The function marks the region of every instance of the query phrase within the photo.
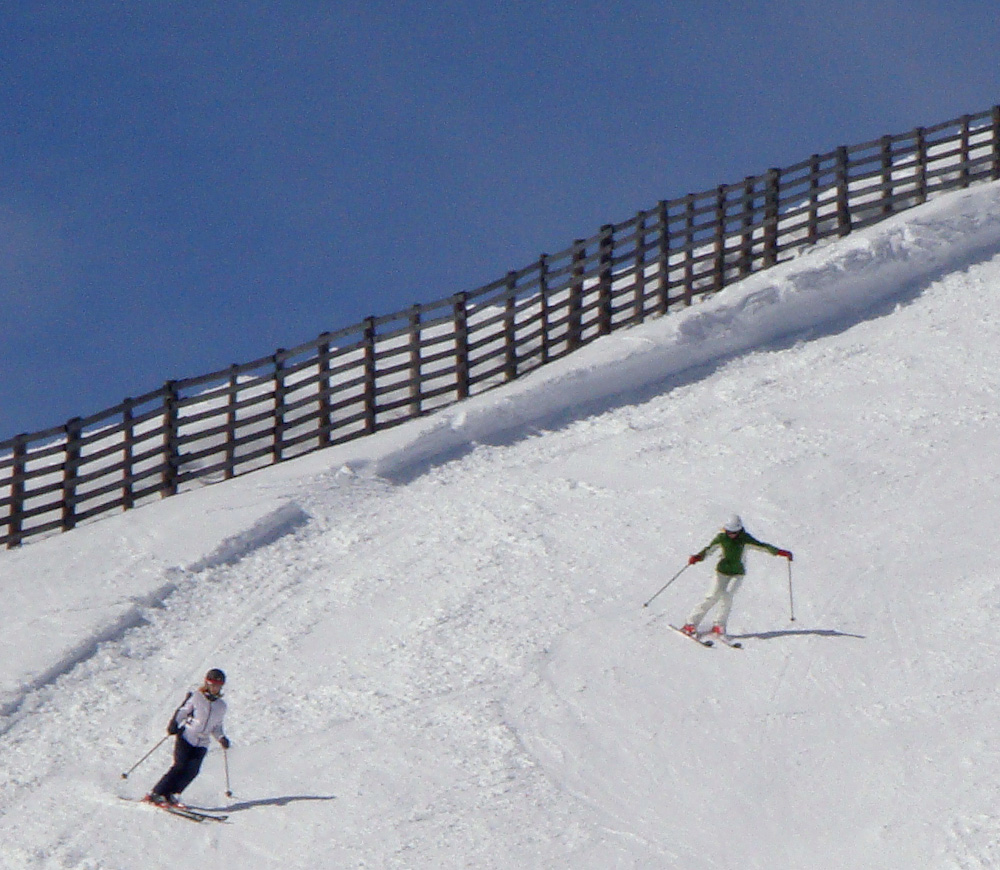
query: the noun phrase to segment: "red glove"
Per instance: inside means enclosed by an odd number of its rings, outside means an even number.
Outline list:
[[[779,549],[776,553],[777,556],[784,557],[791,561],[793,560],[793,555],[790,551]]]
[[[704,556],[700,554],[690,555],[688,562],[689,565],[693,565],[703,560]]]

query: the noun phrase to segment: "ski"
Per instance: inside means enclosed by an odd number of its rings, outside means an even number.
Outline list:
[[[667,626],[680,635],[693,641],[705,647],[713,647],[713,641],[698,635],[691,635],[686,633],[679,628],[670,624]]]
[[[222,822],[226,822],[229,816],[203,812],[184,807],[173,805],[164,805],[159,807],[172,814],[197,822],[211,821]]]
[[[717,635],[713,634],[713,639],[718,640],[721,644],[734,649],[743,649],[743,643],[733,640],[727,636],[723,635]]]
[[[179,805],[160,804],[144,799],[135,799],[122,796],[121,799],[129,802],[147,806],[153,809],[159,809],[194,822],[214,821],[223,823],[228,821],[228,815],[224,814],[206,812]]]

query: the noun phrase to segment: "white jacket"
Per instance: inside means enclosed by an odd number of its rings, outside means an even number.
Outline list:
[[[208,747],[212,736],[219,740],[224,736],[223,722],[227,707],[225,701],[220,698],[211,701],[200,689],[192,692],[186,700],[177,710],[174,719],[181,729],[184,738],[191,746]]]

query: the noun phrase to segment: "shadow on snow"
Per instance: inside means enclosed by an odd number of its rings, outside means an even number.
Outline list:
[[[752,639],[770,640],[785,637],[802,636],[842,637],[846,638],[865,639],[864,635],[855,634],[832,629],[790,629],[732,635],[736,639]]]
[[[308,801],[329,801],[337,799],[335,795],[298,795],[294,796],[287,796],[267,798],[249,801],[245,801],[218,807],[191,807],[191,809],[210,812],[226,812],[230,813],[271,806],[283,807],[293,803]]]

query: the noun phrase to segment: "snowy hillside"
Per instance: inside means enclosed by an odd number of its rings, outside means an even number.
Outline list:
[[[996,575],[988,544],[1000,518],[994,494],[1000,477],[1000,184],[954,194],[752,277],[701,306],[613,335],[510,386],[380,435],[193,492],[0,555],[0,759],[0,867],[123,870],[203,866],[223,868],[676,868],[690,870],[987,868],[1000,865],[1000,776]],[[118,798],[141,796],[169,765],[167,743],[125,780],[119,777],[162,738],[170,712],[207,669],[228,671],[231,799],[217,747],[184,799],[204,807],[229,808],[229,824],[197,824]],[[762,539],[792,550],[796,622],[790,623],[787,562],[755,552],[729,626],[745,649],[703,649],[669,631],[705,593],[712,563],[690,568],[646,610],[642,606],[735,511]]]

